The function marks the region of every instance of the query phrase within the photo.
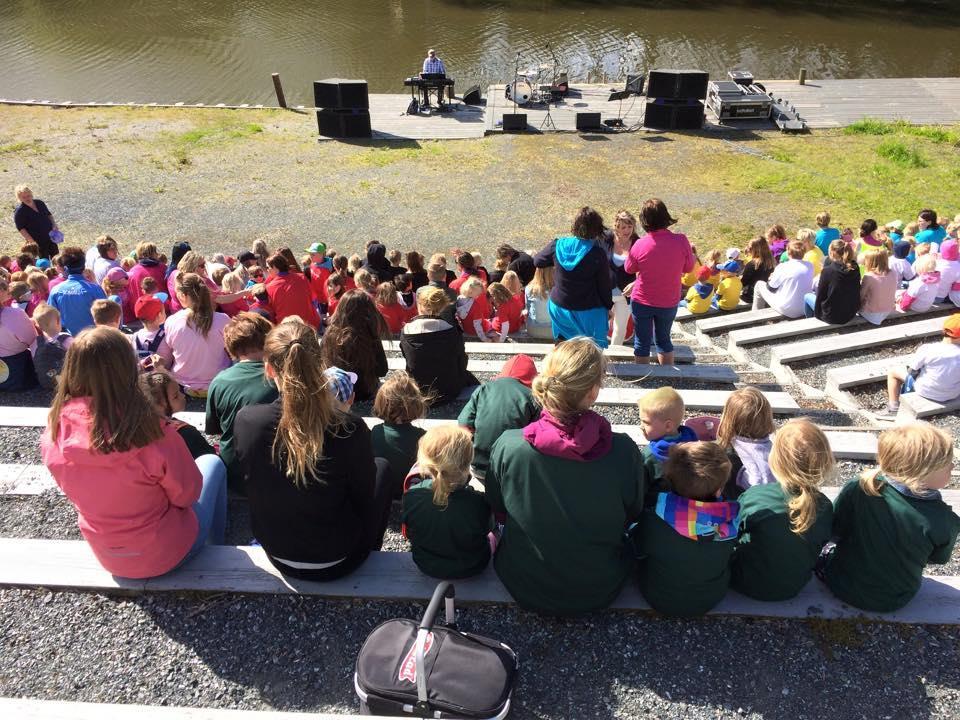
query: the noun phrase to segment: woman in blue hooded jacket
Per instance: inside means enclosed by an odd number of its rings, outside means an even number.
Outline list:
[[[591,337],[602,349],[608,347],[608,314],[612,306],[611,283],[607,255],[598,242],[604,231],[603,219],[597,211],[590,207],[582,207],[573,221],[571,236],[555,239],[534,257],[534,267],[554,267],[554,284],[548,303],[554,338],[559,341],[579,336]]]

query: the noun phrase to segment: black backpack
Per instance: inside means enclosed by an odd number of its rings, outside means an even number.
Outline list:
[[[362,712],[373,715],[406,716],[429,718],[505,718],[509,712],[512,692],[518,670],[517,656],[511,648],[496,640],[458,630],[454,618],[454,586],[448,582],[440,582],[421,621],[397,619],[384,622],[372,631],[363,644],[356,663],[355,689],[360,699]],[[442,601],[445,605],[445,624],[436,625],[434,621]]]

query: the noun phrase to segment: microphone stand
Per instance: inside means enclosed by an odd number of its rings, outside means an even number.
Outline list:
[[[515,77],[513,87],[511,91],[511,97],[513,101],[513,111],[515,115],[517,111],[516,93],[519,74],[519,61],[522,53],[518,51],[516,56],[515,65]]]
[[[540,126],[542,132],[545,128],[556,132],[556,127],[551,114],[552,89],[556,76],[556,65],[554,65],[553,81],[551,83],[551,93],[547,98],[547,112]],[[552,55],[551,46],[548,44],[546,50]]]

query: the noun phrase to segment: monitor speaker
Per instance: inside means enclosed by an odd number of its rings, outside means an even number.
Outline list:
[[[590,131],[602,129],[604,127],[601,121],[601,113],[577,112],[575,122],[577,131]]]
[[[370,138],[372,134],[369,111],[364,109],[328,109],[317,110],[317,121],[320,135],[335,138]]]
[[[643,95],[644,90],[645,76],[641,74],[627,74],[626,79],[626,90],[636,95]]]
[[[647,96],[655,98],[680,99],[698,99],[702,100],[706,98],[709,76],[707,72],[696,70],[680,70],[666,69],[664,70],[651,70],[647,82]]]
[[[526,130],[527,126],[527,115],[524,113],[505,113],[502,117],[502,128],[503,132],[522,132]]]
[[[678,129],[702,129],[704,121],[704,104],[698,100],[670,100],[662,99],[648,99],[645,108],[644,126],[648,128],[665,130]]]
[[[315,107],[335,109],[341,108],[352,109],[369,109],[369,103],[368,86],[366,80],[351,80],[334,78],[314,82],[314,93]]]
[[[466,90],[463,95],[463,102],[468,105],[482,105],[480,86],[475,84]]]

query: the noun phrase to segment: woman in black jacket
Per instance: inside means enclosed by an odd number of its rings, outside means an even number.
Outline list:
[[[842,240],[834,240],[829,247],[829,257],[826,261],[821,272],[815,296],[811,293],[805,297],[807,316],[812,316],[830,324],[846,324],[856,315],[860,307],[860,272],[852,247]]]
[[[612,286],[607,255],[598,241],[604,233],[603,219],[597,211],[589,207],[582,207],[575,218],[572,227],[572,236],[555,239],[534,257],[535,267],[554,267],[554,286],[551,292],[548,306],[555,340],[560,341],[578,336],[589,336],[602,348],[608,347],[608,316],[612,303]]]
[[[356,402],[362,402],[373,399],[380,384],[380,378],[388,373],[387,359],[383,348],[382,339],[391,337],[385,321],[372,299],[363,290],[351,290],[341,297],[321,342],[322,356],[325,366],[335,366],[357,374],[358,378],[354,388]]]
[[[464,388],[479,385],[479,381],[467,370],[467,358],[463,335],[460,327],[440,317],[450,303],[442,288],[427,286],[417,292],[418,314],[404,325],[401,332],[400,346],[401,352],[406,361],[406,370],[431,398],[434,404],[442,404],[455,400]]]
[[[331,580],[346,575],[361,564],[371,552],[381,547],[393,496],[386,461],[373,457],[370,431],[361,418],[336,410],[324,373],[316,331],[298,318],[288,318],[270,331],[264,346],[265,375],[276,383],[280,397],[272,404],[247,406],[239,412],[234,423],[235,448],[247,485],[253,533],[275,567],[284,575],[309,580]]]
[[[753,302],[754,288],[757,282],[767,282],[775,267],[775,262],[766,238],[759,236],[749,242],[744,252],[749,258],[745,265],[741,278],[742,288],[741,299],[750,306]]]

